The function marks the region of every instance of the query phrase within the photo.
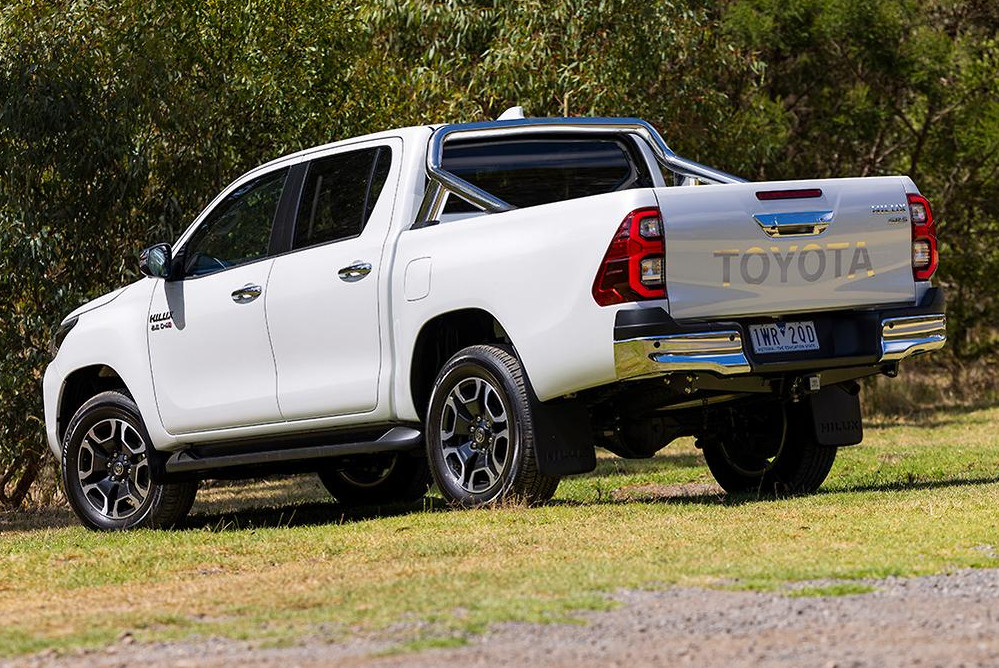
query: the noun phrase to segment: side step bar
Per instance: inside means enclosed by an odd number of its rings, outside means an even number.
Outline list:
[[[202,455],[188,451],[177,452],[171,455],[164,464],[165,473],[169,475],[197,473],[259,465],[288,463],[350,455],[413,450],[422,444],[422,433],[414,428],[398,426],[390,429],[380,437],[372,441],[360,441],[347,443],[298,447],[291,446],[268,450],[241,453]]]

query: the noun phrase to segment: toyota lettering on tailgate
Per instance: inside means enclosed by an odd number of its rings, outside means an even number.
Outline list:
[[[846,242],[828,243],[824,245],[808,244],[802,247],[793,244],[786,249],[754,247],[744,250],[736,249],[714,251],[713,256],[721,259],[721,281],[723,286],[731,285],[733,271],[737,272],[744,284],[757,285],[767,282],[772,273],[779,276],[779,283],[789,283],[789,276],[793,279],[800,278],[807,282],[816,282],[830,274],[835,278],[853,279],[859,275],[874,276],[875,271],[865,242],[859,241],[855,243]]]

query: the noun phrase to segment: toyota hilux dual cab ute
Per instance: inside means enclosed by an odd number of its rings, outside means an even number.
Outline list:
[[[153,245],[140,255],[141,280],[84,305],[63,320],[53,339],[54,357],[43,378],[47,437],[60,462],[68,500],[85,525],[101,529],[175,525],[190,509],[199,480],[314,471],[341,505],[413,502],[435,482],[445,500],[464,507],[511,499],[537,504],[552,497],[561,477],[593,470],[597,446],[626,458],[648,458],[679,437],[694,437],[714,477],[727,492],[808,492],[820,487],[841,447],[862,441],[858,379],[877,374],[895,375],[900,361],[945,345],[944,295],[930,283],[939,259],[931,207],[907,176],[750,183],[675,155],[649,123],[629,118],[526,119],[515,113],[492,122],[404,128],[301,151],[254,169],[223,190],[175,243]]]

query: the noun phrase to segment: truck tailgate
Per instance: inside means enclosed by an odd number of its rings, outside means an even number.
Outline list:
[[[665,278],[671,316],[677,319],[769,315],[914,302],[915,288],[911,265],[911,229],[905,192],[916,190],[905,176],[730,184],[655,189],[664,220],[666,244]]]

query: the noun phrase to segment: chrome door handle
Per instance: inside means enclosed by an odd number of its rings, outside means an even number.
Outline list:
[[[233,301],[238,304],[242,304],[252,302],[262,294],[262,290],[261,286],[253,284],[248,284],[232,292],[231,296]]]
[[[372,268],[371,264],[360,260],[354,262],[350,265],[339,270],[338,275],[341,280],[349,283],[356,282],[364,278],[371,272]]]

